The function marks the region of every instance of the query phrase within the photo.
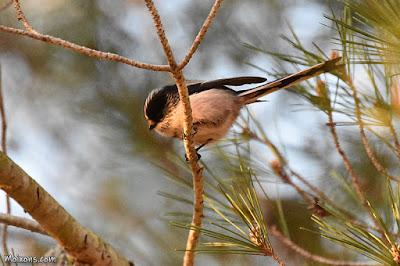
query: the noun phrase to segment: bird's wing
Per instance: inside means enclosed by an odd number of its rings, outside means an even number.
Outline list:
[[[242,77],[228,78],[222,79],[218,79],[205,82],[201,83],[200,87],[205,89],[216,88],[223,86],[240,86],[246,84],[261,83],[266,81],[267,79],[262,77],[248,76],[244,76]]]
[[[266,79],[262,77],[244,76],[245,77],[240,77],[220,79],[202,82],[198,81],[188,81],[188,86],[189,94],[197,93],[208,90],[216,88],[226,90],[232,91],[232,92],[236,93],[235,91],[225,86],[240,86],[246,84],[261,83],[266,81]]]

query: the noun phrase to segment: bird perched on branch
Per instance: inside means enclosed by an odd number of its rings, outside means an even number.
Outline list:
[[[274,92],[292,86],[300,82],[330,71],[337,69],[343,66],[340,62],[341,58],[339,57],[334,59],[321,63],[297,73],[254,88],[240,91],[233,90],[226,86],[240,86],[245,84],[262,83],[266,81],[266,78],[249,76],[214,80],[204,82],[198,81],[188,82],[187,86],[192,110],[193,124],[195,133],[193,137],[194,145],[197,146],[196,152],[202,147],[213,142],[217,141],[225,136],[237,118],[242,106],[256,102],[259,98]],[[158,132],[159,134],[183,140],[183,131],[184,109],[179,97],[178,90],[176,85],[168,85],[158,89],[153,90],[148,96],[144,105],[144,113],[150,129]]]

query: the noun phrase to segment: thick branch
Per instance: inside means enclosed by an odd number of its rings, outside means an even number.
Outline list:
[[[77,263],[96,265],[128,265],[128,261],[101,238],[77,222],[65,209],[25,172],[2,152],[0,154],[0,188],[4,191],[24,208],[25,212],[29,213],[47,232],[53,238],[75,259]]]

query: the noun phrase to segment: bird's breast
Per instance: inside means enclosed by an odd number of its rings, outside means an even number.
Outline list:
[[[196,132],[193,138],[195,147],[196,146],[216,141],[224,137],[232,126],[238,115],[242,106],[237,95],[229,91],[218,89],[211,89],[190,95],[190,99],[192,111],[193,122]],[[166,117],[155,128],[156,131],[163,135],[177,138],[181,140],[183,139],[184,108],[181,102],[179,102],[175,109],[166,115]]]

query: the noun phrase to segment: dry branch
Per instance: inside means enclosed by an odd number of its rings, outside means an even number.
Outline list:
[[[2,127],[1,134],[1,144],[2,152],[7,155],[6,144],[6,136],[7,124],[5,114],[3,95],[2,82],[2,78],[1,65],[0,68],[0,114]],[[7,224],[3,224],[2,239],[3,249],[3,253],[6,254],[4,255],[9,254],[7,244]],[[7,214],[11,214],[11,209],[10,198],[8,194],[5,195],[6,203],[6,208]],[[8,266],[11,263],[7,263]]]
[[[156,30],[165,53],[171,70],[170,71],[174,78],[176,83],[181,101],[184,109],[184,123],[183,128],[185,137],[183,141],[193,177],[194,202],[192,222],[193,226],[201,227],[203,217],[204,201],[203,197],[204,191],[203,178],[202,174],[203,170],[199,165],[197,161],[197,153],[194,147],[193,140],[194,131],[193,128],[193,120],[188,91],[185,79],[181,69],[179,69],[172,52],[167,39],[157,10],[151,0],[144,0],[153,19]],[[199,234],[199,232],[195,230],[190,230],[189,232],[184,259],[184,265],[194,265],[194,259],[195,255],[194,251],[197,245]]]
[[[27,31],[23,30],[0,25],[0,31],[2,31],[10,33],[29,37],[38,40],[45,42],[50,43],[61,46],[65,48],[73,50],[79,53],[85,54],[89,56],[94,57],[101,59],[116,61],[139,68],[157,71],[169,71],[170,67],[166,65],[157,65],[144,63],[132,60],[114,53],[104,52],[92,49],[84,46],[78,45],[56,37],[42,34],[38,33],[34,33]]]
[[[128,265],[128,261],[119,253],[111,247],[111,245],[77,222],[65,209],[25,172],[2,152],[0,154],[0,188],[4,191],[24,208],[25,212],[29,213],[46,231],[52,237],[75,259],[77,263],[96,265]]]
[[[0,213],[0,223],[1,223],[14,226],[20,228],[26,229],[27,230],[45,235],[48,235],[41,225],[34,220],[3,213]]]
[[[17,0],[13,0],[14,6],[14,7],[16,10],[18,16],[18,20],[21,20],[23,23],[26,29],[30,32],[36,34],[38,34],[38,32],[31,27],[26,18],[23,12],[20,7],[19,1]]]
[[[275,227],[269,227],[269,231],[272,235],[278,239],[289,248],[298,254],[307,259],[316,262],[324,264],[339,266],[376,266],[379,264],[364,263],[345,261],[340,261],[327,258],[316,255],[311,253],[300,247],[289,239],[289,238],[284,235]]]

